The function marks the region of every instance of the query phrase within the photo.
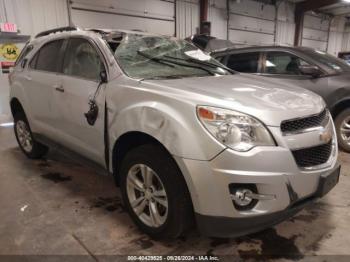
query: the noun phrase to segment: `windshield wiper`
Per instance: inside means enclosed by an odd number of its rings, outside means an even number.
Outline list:
[[[203,61],[197,60],[193,58],[189,58],[187,59],[176,57],[165,55],[164,57],[173,59],[182,61],[191,62],[198,64],[205,65],[214,68],[220,68],[225,70],[233,74],[234,72],[234,71],[223,65],[219,65],[211,63],[210,63]]]
[[[138,54],[148,59],[156,62],[160,64],[161,64],[174,68],[174,65],[166,63],[160,59],[155,57],[152,57],[148,55],[141,51],[137,51]]]
[[[152,77],[148,77],[140,79],[140,81],[149,80],[155,80],[170,79],[178,79],[181,77],[175,76],[177,77],[173,76],[156,76]]]
[[[140,79],[140,81],[149,80],[153,80],[170,79],[179,79],[187,77],[193,77],[196,75],[169,75],[165,76],[157,76],[145,78]],[[199,76],[201,76],[200,74]]]
[[[187,63],[180,63],[175,61],[162,58],[157,57],[153,57],[139,50],[138,49],[137,53],[149,59],[163,64],[171,66],[168,63],[177,65],[192,68],[199,69],[205,71],[211,75],[215,76],[215,73],[208,69],[204,67],[197,65],[191,65]]]

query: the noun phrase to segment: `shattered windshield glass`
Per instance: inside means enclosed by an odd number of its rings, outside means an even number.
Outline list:
[[[127,75],[134,78],[147,79],[176,78],[202,76],[212,76],[232,74],[230,70],[214,59],[200,50],[185,41],[170,37],[130,34],[126,34],[118,46],[115,51],[115,56],[119,64]]]

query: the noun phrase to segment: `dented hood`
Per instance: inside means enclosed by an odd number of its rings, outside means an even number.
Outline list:
[[[283,83],[283,80],[270,79],[266,79],[256,76],[240,74],[235,75],[211,77],[204,77],[186,78],[167,80],[148,80],[143,83],[156,87],[171,88],[175,95],[183,95],[197,104],[213,106],[217,106],[242,112],[253,116],[259,119],[267,125],[274,126],[278,126],[284,120],[308,116],[314,114],[321,112],[325,106],[323,99],[318,95],[300,87]],[[189,96],[188,92],[192,93]]]

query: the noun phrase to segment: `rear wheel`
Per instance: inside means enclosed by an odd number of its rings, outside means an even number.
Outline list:
[[[138,147],[130,151],[123,160],[120,172],[121,178],[121,189],[124,203],[129,213],[134,221],[142,231],[154,238],[174,238],[180,236],[189,228],[193,221],[193,215],[191,199],[185,182],[182,175],[175,162],[167,152],[157,145],[150,144]]]
[[[20,148],[25,155],[29,158],[33,159],[37,159],[43,157],[48,151],[48,147],[45,146],[36,141],[35,140],[33,136],[28,122],[24,113],[20,112],[21,113],[17,113],[14,117],[14,129],[16,138]]]
[[[345,151],[350,153],[350,109],[347,109],[343,111],[336,117],[335,122],[337,133],[338,141],[340,148],[344,150]]]

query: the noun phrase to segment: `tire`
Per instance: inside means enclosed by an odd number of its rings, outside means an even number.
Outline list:
[[[33,159],[39,159],[46,155],[48,151],[48,147],[36,141],[35,140],[31,131],[30,126],[26,117],[24,113],[20,112],[15,114],[14,119],[14,130],[16,138],[16,139],[21,150],[28,158]]]
[[[349,153],[350,153],[350,112],[350,108],[346,109],[339,114],[335,119],[335,125],[338,139],[339,147],[343,150]],[[344,129],[349,131],[345,132],[341,130],[345,130]],[[347,137],[349,140],[346,140]]]
[[[194,219],[191,199],[184,179],[177,165],[171,156],[164,149],[157,145],[151,144],[146,144],[131,150],[125,157],[122,162],[120,172],[122,198],[125,206],[131,217],[137,226],[145,233],[155,239],[174,238],[181,236],[192,226]],[[144,185],[143,193],[138,190],[131,181],[136,178]],[[148,177],[152,177],[149,183],[153,186],[147,186],[142,175],[146,171],[148,171]],[[146,204],[142,201],[132,207],[131,203],[133,200],[142,198],[142,193]],[[156,219],[152,219],[151,213],[150,209],[158,211],[158,217],[154,215]],[[137,208],[143,212],[139,215],[135,214]],[[167,209],[165,206],[165,201],[167,204]],[[140,172],[142,168],[144,172]],[[136,195],[137,191],[140,194]]]

